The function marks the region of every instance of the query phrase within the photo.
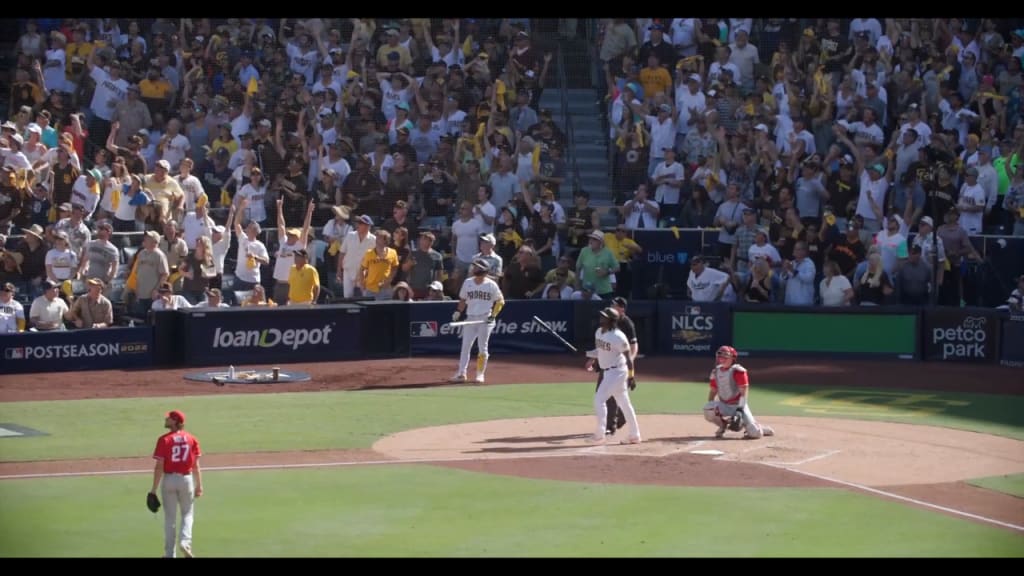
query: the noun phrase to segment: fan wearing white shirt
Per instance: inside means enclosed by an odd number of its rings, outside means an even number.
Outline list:
[[[263,183],[262,172],[258,167],[253,167],[250,172],[249,182],[241,187],[235,196],[235,203],[239,205],[242,219],[253,222],[262,223],[267,217],[265,205],[267,186]],[[242,200],[246,200],[245,207],[241,205]]]
[[[960,226],[969,234],[980,234],[982,230],[983,216],[986,206],[986,194],[984,189],[978,182],[979,169],[973,166],[965,171],[965,181],[961,188],[957,207],[960,213]]]
[[[698,119],[707,110],[706,97],[701,90],[701,77],[697,74],[691,74],[687,76],[680,74],[678,76],[675,94],[676,122],[677,133],[676,140],[676,147],[681,148],[686,135],[690,131]],[[685,89],[682,85],[685,80]]]
[[[625,220],[624,224],[629,230],[657,228],[660,209],[658,203],[648,198],[647,183],[640,183],[634,193],[634,197],[626,202],[620,209]]]
[[[238,240],[238,244],[236,260],[234,290],[239,291],[248,291],[261,282],[261,266],[269,264],[270,260],[268,251],[265,246],[258,238],[261,228],[258,222],[250,220],[244,231],[241,224],[242,216],[246,211],[248,199],[243,197],[238,204],[238,213],[236,217],[234,230]]]
[[[477,204],[473,206],[473,217],[477,222],[481,234],[492,234],[494,231],[494,225],[497,214],[497,209],[491,201],[492,191],[490,185],[481,183],[478,187],[477,192]]]
[[[376,247],[376,236],[370,232],[373,222],[371,217],[365,214],[358,216],[355,220],[356,230],[350,231],[343,240],[337,256],[336,276],[342,284],[344,298],[352,298],[355,292],[357,280],[360,276],[360,270],[363,259],[367,252]]]
[[[725,272],[708,267],[702,255],[696,255],[691,262],[691,270],[687,282],[687,288],[691,299],[695,302],[708,302],[721,301],[723,296],[730,284],[731,276]]]
[[[678,218],[680,209],[680,190],[685,178],[685,171],[681,163],[676,162],[676,153],[673,147],[663,149],[664,159],[655,169],[652,179],[656,186],[655,199],[660,208],[660,217],[666,220]]]
[[[283,197],[278,197],[277,202],[277,226],[278,238],[284,238],[284,242],[279,242],[279,246],[275,256],[275,261],[273,275],[275,282],[273,294],[273,300],[280,305],[285,305],[289,302],[290,273],[295,264],[294,255],[298,250],[307,250],[312,216],[315,206],[313,201],[308,202],[303,226],[301,230],[293,228],[286,228],[284,214]]]

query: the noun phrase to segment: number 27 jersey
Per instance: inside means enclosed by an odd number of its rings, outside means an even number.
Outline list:
[[[201,452],[198,440],[188,432],[181,430],[163,434],[157,442],[153,458],[163,462],[163,469],[165,474],[175,473],[184,475],[191,473],[197,460],[201,456]]]

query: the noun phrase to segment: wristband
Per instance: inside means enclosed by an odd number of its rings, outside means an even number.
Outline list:
[[[632,370],[630,370],[628,374],[629,379],[630,378],[634,378],[634,371]]]

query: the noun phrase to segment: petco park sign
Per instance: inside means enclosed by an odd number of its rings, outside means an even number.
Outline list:
[[[213,348],[245,348],[249,347],[266,348],[275,348],[279,346],[296,350],[306,345],[321,345],[330,344],[332,325],[325,325],[321,328],[311,329],[290,329],[282,330],[274,328],[269,328],[261,330],[246,330],[228,331],[217,327],[213,336]]]
[[[939,309],[926,311],[925,347],[926,359],[931,360],[974,362],[993,362],[997,360],[998,352],[999,324],[998,318],[961,309]]]

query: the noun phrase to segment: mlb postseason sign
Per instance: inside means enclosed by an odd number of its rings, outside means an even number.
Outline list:
[[[100,329],[34,332],[0,335],[0,353],[3,359],[0,365],[0,373],[21,373],[113,369],[151,366],[153,359],[153,333],[151,327],[113,327]]]
[[[489,342],[489,353],[492,357],[497,353],[566,353],[569,349],[532,319],[534,314],[550,326],[567,341],[574,342],[574,302],[558,300],[509,300],[497,318]],[[457,302],[415,302],[410,304],[410,349],[412,355],[425,354],[460,354],[462,345],[462,327],[450,327]],[[477,349],[475,343],[471,354],[475,357]]]
[[[728,304],[717,302],[698,302],[665,300],[658,302],[658,330],[662,353],[681,356],[713,356],[719,346],[729,344],[731,337],[731,310]]]
[[[1010,367],[1024,368],[1024,315],[1018,314],[1002,319],[1001,351],[1000,364]]]
[[[305,308],[292,306],[277,308],[265,308],[191,309],[180,312],[186,315],[182,330],[185,347],[185,364],[190,365],[227,365],[328,361],[358,358],[362,352],[361,307],[350,305],[333,305]]]
[[[924,347],[925,359],[929,361],[934,360],[958,362],[987,363],[999,361],[1000,315],[989,309],[951,308],[938,307],[924,311]]]

